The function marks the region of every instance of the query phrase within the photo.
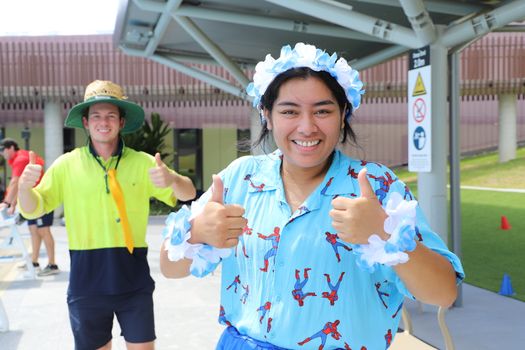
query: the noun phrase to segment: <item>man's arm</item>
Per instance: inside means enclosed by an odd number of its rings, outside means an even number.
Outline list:
[[[183,176],[179,174],[172,170],[171,174],[173,179],[171,187],[175,196],[179,199],[183,201],[194,199],[196,196],[196,190],[190,178]]]
[[[39,198],[33,188],[37,182],[41,175],[42,171],[42,166],[36,163],[36,155],[30,150],[29,155],[30,160],[28,165],[24,169],[18,181],[18,199],[19,205],[24,212],[28,213],[32,213],[38,208]]]
[[[176,198],[183,201],[194,199],[196,195],[196,190],[190,178],[181,175],[167,167],[162,161],[158,152],[155,156],[156,167],[149,169],[151,182],[157,187],[162,188],[171,187]]]
[[[8,186],[6,190],[6,194],[4,198],[2,203],[0,203],[0,210],[5,210],[3,209],[7,208],[7,213],[11,216],[14,212],[16,207],[17,201],[18,182],[19,178],[18,176],[12,176]]]
[[[6,190],[6,194],[3,201],[7,204],[7,205],[12,206],[16,205],[18,186],[19,177],[17,176],[12,176],[8,186]]]

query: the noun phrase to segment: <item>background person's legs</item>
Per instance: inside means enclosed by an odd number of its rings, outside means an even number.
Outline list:
[[[51,265],[56,265],[55,262],[55,249],[54,240],[50,230],[49,226],[45,227],[43,227],[37,228],[38,235],[40,236],[41,240],[43,240],[45,245],[48,257],[48,264]]]
[[[39,262],[39,256],[42,239],[38,232],[36,224],[28,225],[29,230],[31,235],[32,253],[32,258],[33,266],[35,267],[39,267],[38,260]]]
[[[41,240],[43,240],[45,245],[48,257],[48,264],[42,271],[38,273],[38,276],[45,276],[52,275],[56,274],[60,272],[55,262],[55,247],[54,240],[50,228],[53,223],[53,211],[47,214],[36,220],[37,224],[37,232]]]

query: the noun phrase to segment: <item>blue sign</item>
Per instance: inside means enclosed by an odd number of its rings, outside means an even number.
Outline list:
[[[422,126],[418,126],[415,130],[413,134],[413,139],[414,147],[418,150],[422,150],[424,147],[426,143],[426,133]]]

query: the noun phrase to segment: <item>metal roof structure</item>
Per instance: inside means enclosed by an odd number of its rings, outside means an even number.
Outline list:
[[[431,108],[431,139],[445,141],[449,130],[450,150],[446,142],[431,142],[431,171],[418,173],[419,203],[429,218],[429,224],[446,242],[448,237],[447,190],[447,158],[450,154],[450,171],[452,239],[453,250],[459,254],[461,241],[459,178],[458,100],[459,92],[458,52],[470,43],[488,33],[502,28],[525,17],[525,0],[344,0],[122,0],[113,41],[127,54],[145,57],[168,66],[237,96],[247,99],[245,88],[250,81],[242,69],[263,59],[268,52],[276,58],[282,45],[304,42],[316,45],[330,53],[335,51],[348,60],[354,68],[361,69],[370,67],[413,49],[429,46],[429,57],[431,64],[432,97]],[[225,68],[232,78],[225,80],[189,66],[188,62],[214,62]]]
[[[313,44],[330,52],[337,52],[348,60],[355,69],[367,68],[399,55],[409,50],[438,42],[442,45],[449,48],[462,44],[521,19],[525,16],[525,0],[465,0],[461,1],[437,0],[223,0],[122,0],[118,16],[114,38],[115,43],[127,54],[146,57],[197,78],[237,96],[245,97],[244,88],[249,80],[243,70],[260,60],[269,52],[276,56],[283,45],[304,42]],[[187,62],[196,63],[217,63],[228,70],[233,79],[227,80],[188,66]]]

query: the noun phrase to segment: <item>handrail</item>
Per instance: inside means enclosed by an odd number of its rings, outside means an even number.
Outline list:
[[[445,342],[445,349],[448,350],[455,350],[455,347],[447,325],[445,319],[445,315],[447,308],[441,307],[439,307],[437,315],[438,321],[439,326]]]
[[[443,337],[445,345],[445,350],[456,350],[448,327],[445,320],[445,315],[447,308],[439,306],[437,314],[437,318],[441,333]],[[413,337],[413,324],[410,315],[405,306],[403,306],[401,315],[404,329],[404,333],[405,332]]]

